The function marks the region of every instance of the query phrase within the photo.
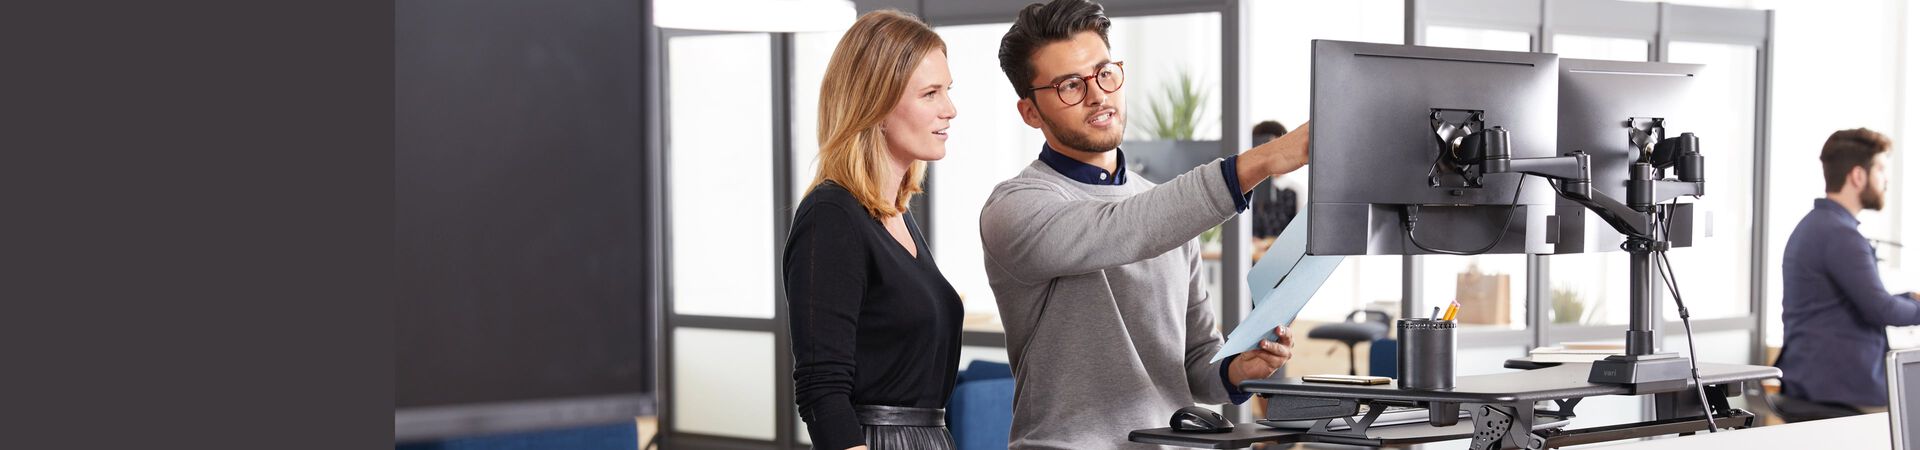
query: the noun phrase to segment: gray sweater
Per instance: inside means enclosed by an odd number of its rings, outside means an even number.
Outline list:
[[[1165,426],[1174,410],[1197,403],[1228,403],[1219,365],[1207,362],[1223,341],[1201,275],[1198,235],[1236,214],[1218,159],[1158,186],[1133,173],[1125,186],[1102,186],[1077,183],[1038,161],[995,188],[979,217],[986,269],[1006,329],[1008,351],[1016,382],[1011,449],[1159,448],[1126,441],[1130,430]]]

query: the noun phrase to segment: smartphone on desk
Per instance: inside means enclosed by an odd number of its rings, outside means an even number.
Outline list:
[[[1331,374],[1325,375],[1311,375],[1302,377],[1302,382],[1343,384],[1356,385],[1377,385],[1390,383],[1393,379],[1386,377]]]

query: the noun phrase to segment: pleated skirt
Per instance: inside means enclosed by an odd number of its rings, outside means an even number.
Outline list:
[[[944,410],[935,408],[916,408],[891,406],[855,405],[855,411],[862,425],[869,450],[955,450],[955,444],[944,422]]]

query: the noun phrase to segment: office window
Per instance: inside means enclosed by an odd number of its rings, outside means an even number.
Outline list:
[[[1320,39],[1397,44],[1403,43],[1404,2],[1397,0],[1363,0],[1332,2],[1254,2],[1250,5],[1248,37],[1249,107],[1251,114],[1235,133],[1247,133],[1256,122],[1276,119],[1291,129],[1309,119],[1312,50],[1311,41]],[[1261,26],[1285,22],[1286,26]]]
[[[763,34],[728,34],[724,35],[677,37],[668,41],[668,215],[671,258],[669,265],[673,311],[678,314],[772,319],[774,315],[775,275],[772,182],[772,164],[770,36]],[[710,64],[711,55],[727,55],[728,64]]]
[[[1548,322],[1555,325],[1626,325],[1630,319],[1631,297],[1630,260],[1627,254],[1615,248],[1608,251],[1547,256],[1551,283],[1549,297],[1544,306],[1549,308]],[[1594,219],[1588,226],[1605,224]]]
[[[1749,46],[1686,42],[1669,43],[1668,58],[1671,62],[1705,64],[1694,96],[1695,104],[1705,106],[1711,114],[1696,114],[1699,123],[1669,124],[1673,129],[1691,131],[1702,138],[1702,148],[1718,149],[1709,154],[1705,177],[1708,182],[1708,194],[1695,201],[1695,246],[1669,252],[1681,293],[1695,317],[1705,319],[1747,316],[1750,312],[1752,289],[1753,189],[1755,116],[1754,111],[1757,49]],[[1667,320],[1678,320],[1677,308],[1663,304],[1663,313]]]
[[[1308,120],[1311,97],[1311,40],[1321,39],[1398,44],[1403,41],[1404,2],[1396,0],[1365,0],[1334,2],[1253,2],[1250,6],[1249,50],[1248,117],[1234,133],[1250,133],[1253,124],[1268,120],[1278,121],[1291,130]],[[1356,309],[1374,309],[1398,315],[1401,286],[1400,256],[1349,256],[1341,263],[1299,315],[1299,321],[1338,322]],[[1276,179],[1280,186],[1296,188],[1298,208],[1305,209],[1308,202],[1309,171],[1304,169]],[[1259,26],[1285,22],[1289,26]]]
[[[1340,322],[1355,310],[1376,310],[1398,317],[1401,294],[1401,256],[1349,256],[1344,259],[1298,316],[1297,320],[1320,322]]]
[[[1200,115],[1193,139],[1198,140],[1216,140],[1220,139],[1221,55],[1220,15],[1216,13],[1187,14],[1113,18],[1110,32],[1111,52],[1115,60],[1126,61],[1126,84],[1122,89],[1128,105],[1128,141],[1156,139],[1145,130],[1152,116],[1149,105],[1164,98],[1182,73],[1192,77],[1205,97],[1199,109]]]
[[[1532,34],[1522,31],[1517,31],[1441,26],[1427,26],[1425,33],[1425,40],[1423,45],[1428,46],[1523,52],[1531,51]]]
[[[676,355],[727,355],[723,357],[678,357],[672,367],[674,380],[672,405],[676,432],[765,440],[775,439],[774,338],[771,333],[687,328],[673,329],[673,350]]]
[[[1553,37],[1553,52],[1564,58],[1592,59],[1630,61],[1647,61],[1650,57],[1648,41],[1641,39],[1578,35],[1572,34],[1558,34]]]
[[[845,29],[823,32],[795,33],[792,38],[793,46],[792,72],[790,96],[792,104],[790,115],[792,155],[791,159],[793,204],[797,206],[817,173],[819,144],[818,119],[820,89],[829,61]]]
[[[1014,103],[1018,98],[999,67],[997,53],[999,40],[1012,24],[995,24],[935,27],[948,46],[949,67],[954,81],[952,96],[957,115],[950,123],[947,157],[932,164],[927,191],[931,201],[933,227],[931,235],[933,254],[947,279],[962,296],[969,328],[998,330],[997,306],[987,281],[978,225],[979,211],[995,185],[1014,176],[1036,158],[1044,139],[1038,130],[1025,126]]]

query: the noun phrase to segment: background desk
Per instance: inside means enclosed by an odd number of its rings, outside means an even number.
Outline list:
[[[1709,434],[1703,433],[1692,436],[1667,438],[1605,446],[1608,450],[1681,450],[1714,449],[1737,450],[1788,449],[1887,449],[1891,447],[1889,418],[1885,412],[1840,418],[1726,431]]]

